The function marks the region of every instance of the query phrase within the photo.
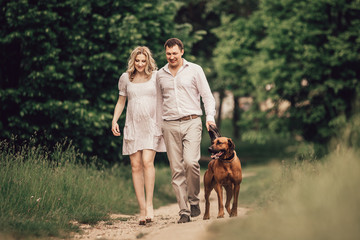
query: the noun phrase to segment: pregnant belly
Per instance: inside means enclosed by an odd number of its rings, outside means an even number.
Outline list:
[[[139,104],[135,104],[132,109],[133,109],[133,118],[136,120],[149,120],[149,119],[154,117],[155,113],[155,107],[154,105],[152,106],[148,104],[144,103],[137,103]]]

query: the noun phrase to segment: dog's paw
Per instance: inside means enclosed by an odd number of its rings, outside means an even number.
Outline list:
[[[231,211],[230,216],[231,217],[236,217],[237,215],[237,211]]]
[[[231,210],[229,206],[225,206],[225,208],[227,211],[230,216],[232,214]]]
[[[204,215],[203,218],[203,220],[209,220],[210,219],[209,215]]]

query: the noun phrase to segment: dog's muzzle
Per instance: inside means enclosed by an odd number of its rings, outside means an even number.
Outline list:
[[[214,159],[218,159],[226,152],[219,150],[221,151],[214,151],[212,147],[209,147],[208,150],[211,154],[211,158]]]

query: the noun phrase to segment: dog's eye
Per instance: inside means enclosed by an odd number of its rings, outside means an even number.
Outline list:
[[[218,141],[216,144],[219,145],[223,144],[222,143]]]

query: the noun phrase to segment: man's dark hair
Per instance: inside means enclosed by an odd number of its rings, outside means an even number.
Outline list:
[[[176,45],[178,45],[179,49],[182,50],[184,49],[184,46],[181,40],[177,38],[171,38],[169,39],[165,42],[164,46],[165,50],[167,46],[168,47],[170,48]]]

